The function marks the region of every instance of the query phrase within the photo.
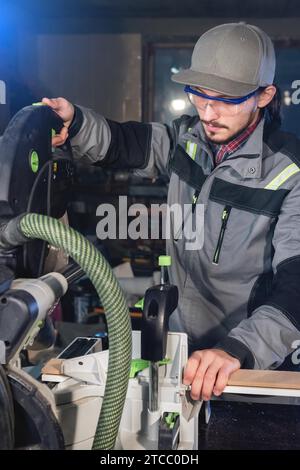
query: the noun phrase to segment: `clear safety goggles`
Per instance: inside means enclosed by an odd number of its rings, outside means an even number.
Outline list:
[[[224,116],[231,116],[239,113],[244,111],[248,111],[249,107],[246,102],[253,96],[256,94],[257,90],[256,90],[245,96],[236,98],[224,98],[213,96],[208,95],[201,92],[194,87],[186,85],[184,90],[188,95],[191,102],[195,107],[201,110],[205,111],[208,105],[212,106],[215,112]]]

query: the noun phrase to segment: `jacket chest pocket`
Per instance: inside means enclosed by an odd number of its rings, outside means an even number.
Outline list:
[[[274,191],[261,188],[255,188],[236,184],[215,178],[210,189],[207,219],[209,225],[205,235],[212,238],[208,243],[209,253],[207,253],[211,260],[212,264],[217,265],[224,261],[231,266],[235,257],[241,268],[247,270],[247,265],[253,263],[258,256],[264,256],[263,251],[269,250],[268,246],[274,223],[279,215],[282,203],[288,193],[287,189]]]

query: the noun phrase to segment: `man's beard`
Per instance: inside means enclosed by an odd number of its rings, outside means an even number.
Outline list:
[[[207,140],[212,143],[218,145],[225,145],[227,144],[236,138],[246,130],[249,126],[253,119],[253,115],[250,115],[248,121],[243,128],[238,131],[234,134],[226,139],[220,141],[219,139],[214,140],[214,137],[211,137],[206,133],[204,125],[203,127]],[[213,125],[220,128],[229,129],[227,126],[223,125],[214,124],[210,123]],[[207,124],[207,122],[202,120],[201,119],[202,125],[204,121],[204,123]]]
[[[221,145],[225,145],[236,138],[237,137],[244,132],[244,130],[249,126],[248,122],[244,127],[231,136],[226,139],[222,140],[219,140],[217,137],[215,140],[213,136],[209,136],[206,132],[204,127],[204,130],[205,134],[208,141],[214,144]],[[222,126],[215,126],[218,127],[228,129],[228,127]]]

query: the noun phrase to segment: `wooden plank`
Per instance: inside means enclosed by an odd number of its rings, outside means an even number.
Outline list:
[[[46,363],[42,369],[42,374],[55,375],[61,375],[61,366],[64,360],[62,359],[53,358]]]
[[[300,372],[283,371],[261,370],[250,370],[242,369],[233,373],[230,378],[228,382],[228,386],[253,387],[275,388],[282,389],[300,389]]]

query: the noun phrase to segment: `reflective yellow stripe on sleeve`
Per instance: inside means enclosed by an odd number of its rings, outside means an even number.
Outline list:
[[[293,163],[288,166],[283,170],[266,186],[265,185],[265,189],[273,190],[277,190],[286,180],[295,174],[300,171],[300,169],[297,165]]]

